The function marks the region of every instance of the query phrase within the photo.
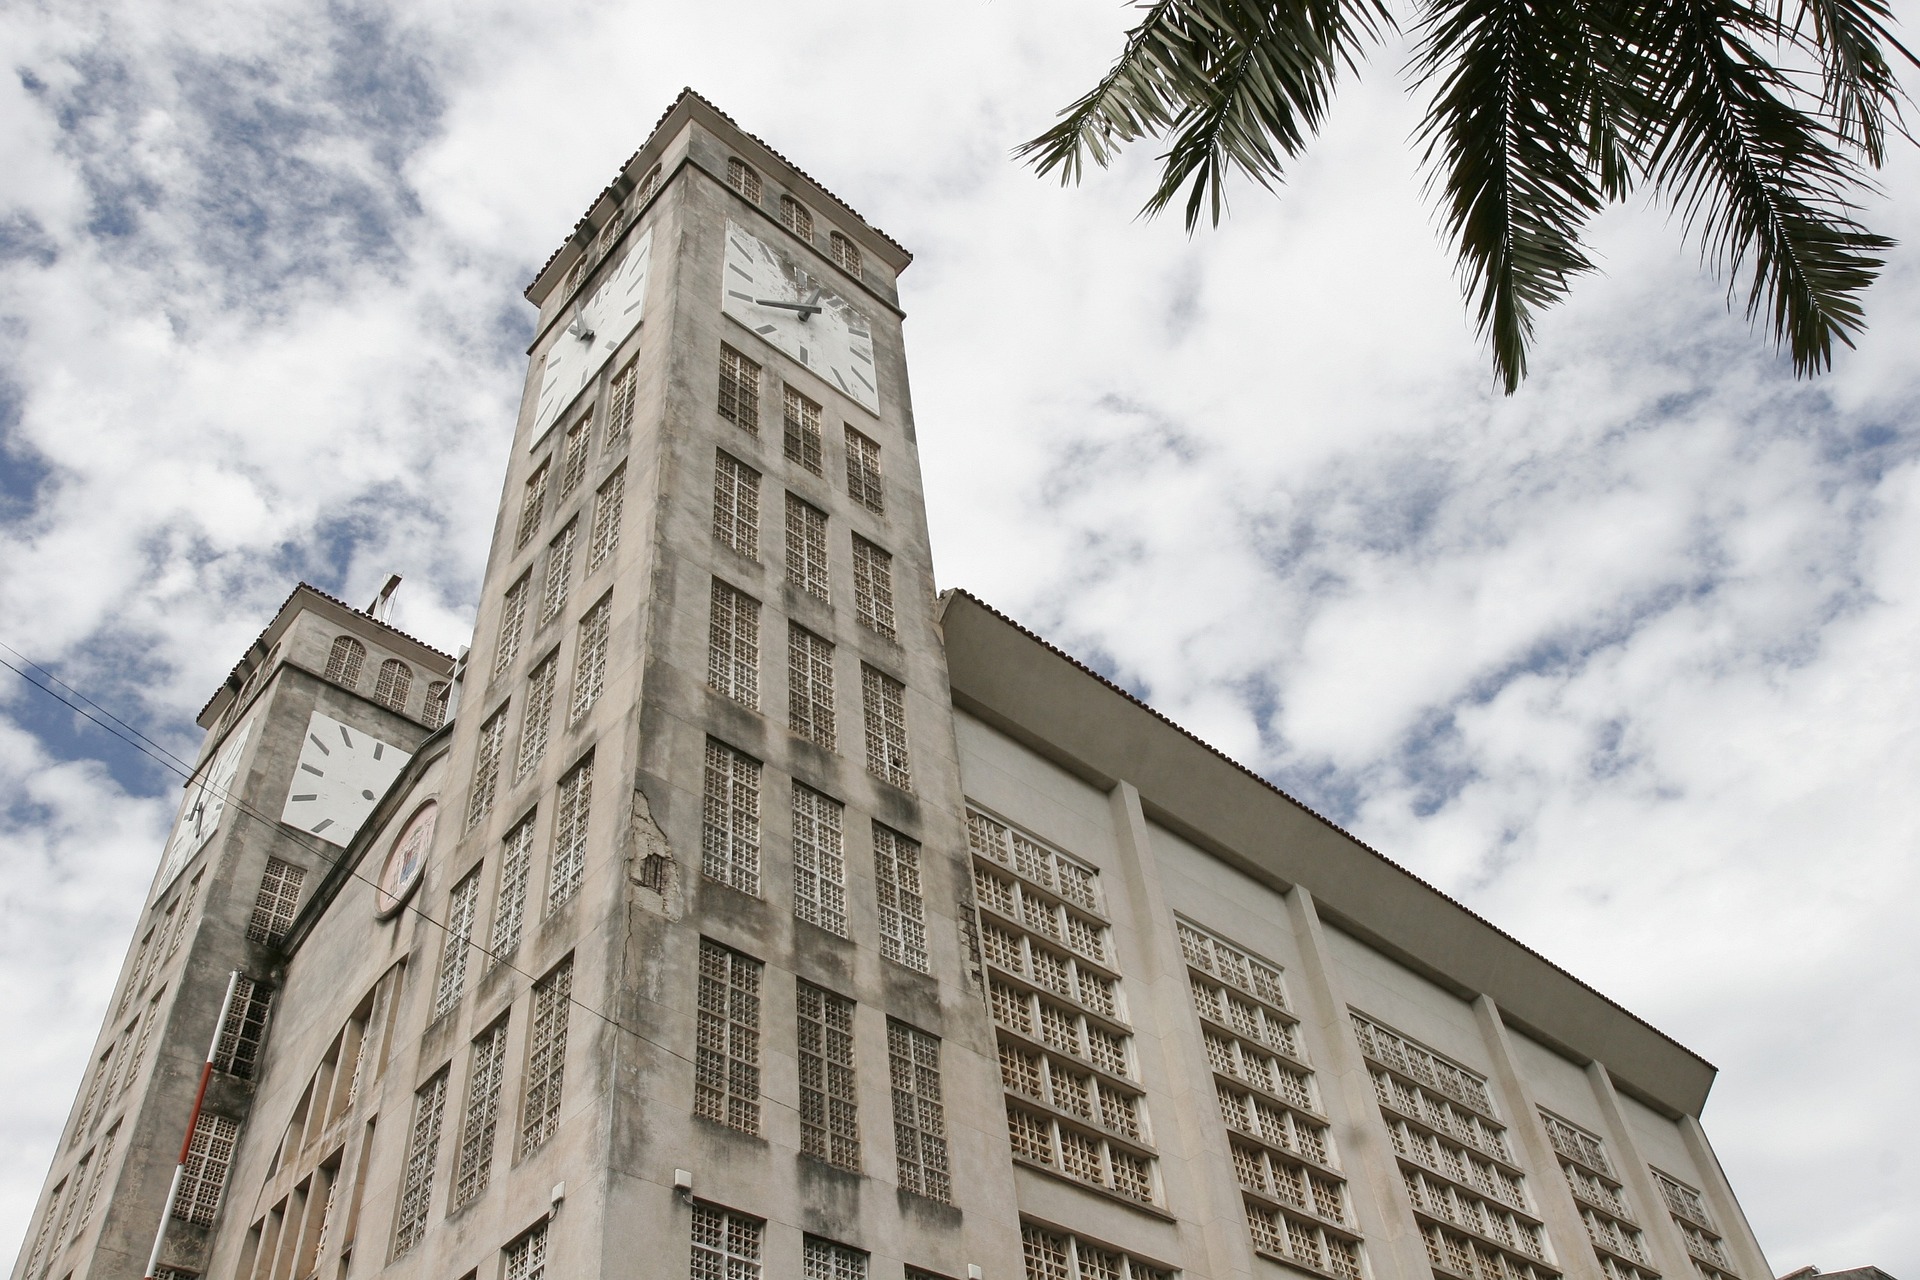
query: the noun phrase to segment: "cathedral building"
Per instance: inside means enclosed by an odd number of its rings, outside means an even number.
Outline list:
[[[540,313],[470,650],[456,660],[311,587],[298,587],[198,718],[208,734],[20,1254],[14,1280],[530,1279],[610,1276],[668,1280],[1767,1280],[1771,1274],[1697,1120],[1715,1072],[1702,1059],[972,596],[935,590],[896,282],[911,255],[783,157],[689,91],[680,97],[526,291]]]

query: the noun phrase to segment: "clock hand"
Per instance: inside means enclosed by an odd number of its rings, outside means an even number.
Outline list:
[[[576,316],[568,327],[567,332],[578,339],[584,341],[591,341],[595,335],[593,330],[588,326],[584,314]]]
[[[757,298],[753,300],[756,305],[793,311],[798,313],[803,322],[824,309],[815,302],[797,303]],[[818,290],[814,295],[817,299]]]

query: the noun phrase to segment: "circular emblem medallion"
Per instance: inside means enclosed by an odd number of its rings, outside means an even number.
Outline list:
[[[429,800],[416,810],[392,845],[379,877],[376,894],[376,915],[380,918],[390,917],[401,907],[419,882],[431,845],[437,820],[437,802]]]

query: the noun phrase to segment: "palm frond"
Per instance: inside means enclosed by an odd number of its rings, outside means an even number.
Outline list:
[[[1891,34],[1891,10],[1880,0],[1797,0],[1798,15],[1791,25],[1796,33],[1808,26],[1814,51],[1822,62],[1823,108],[1834,121],[1839,138],[1860,150],[1873,167],[1880,167],[1885,161],[1885,135],[1889,119],[1898,127],[1903,94],[1883,47],[1890,46],[1914,62],[1914,56]]]
[[[1014,148],[1016,158],[1030,161],[1041,176],[1059,168],[1063,186],[1079,182],[1085,161],[1089,159],[1100,168],[1109,166],[1120,145],[1162,130],[1170,121],[1169,107],[1174,92],[1163,53],[1164,29],[1182,6],[1182,0],[1156,0],[1141,23],[1128,33],[1122,55],[1094,88],[1063,111],[1059,122],[1042,134]]]

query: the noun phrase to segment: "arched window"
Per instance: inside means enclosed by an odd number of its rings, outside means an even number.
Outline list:
[[[342,635],[336,638],[330,654],[325,674],[327,678],[351,688],[357,687],[366,651],[365,646],[351,636]]]
[[[429,684],[423,709],[423,720],[429,728],[438,728],[444,722],[449,704],[450,684],[444,681],[434,681]]]
[[[404,710],[413,679],[413,673],[405,663],[397,659],[389,659],[382,664],[378,674],[374,696],[377,701],[397,711]]]
[[[781,218],[784,225],[799,238],[811,245],[813,238],[813,220],[811,212],[802,204],[790,195],[783,194],[780,199]]]
[[[633,207],[636,211],[650,199],[659,186],[662,174],[661,165],[655,164],[638,185],[633,200]]]
[[[856,278],[861,278],[863,271],[862,256],[857,246],[847,237],[838,231],[833,231],[830,235],[829,245],[831,258],[835,264]]]
[[[730,186],[751,203],[758,204],[761,198],[762,190],[761,178],[758,172],[737,157],[730,157],[727,166],[727,181]]]

